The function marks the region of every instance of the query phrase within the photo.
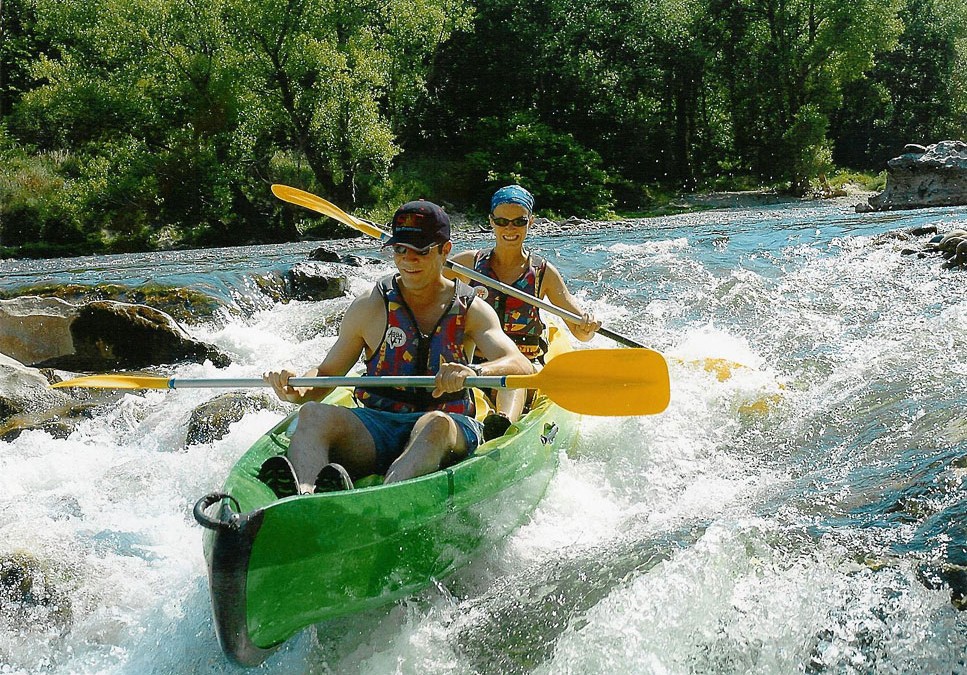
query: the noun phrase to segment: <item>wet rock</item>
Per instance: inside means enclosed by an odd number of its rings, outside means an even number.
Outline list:
[[[272,272],[264,275],[258,275],[254,277],[254,282],[258,290],[264,295],[276,302],[288,302],[289,296],[286,279],[280,272]]]
[[[14,630],[31,631],[57,629],[65,632],[71,627],[73,616],[69,596],[56,586],[53,574],[34,556],[25,552],[16,552],[9,555],[0,556],[0,613]]]
[[[967,231],[958,229],[944,234],[936,234],[920,248],[921,258],[928,254],[939,255],[946,260],[942,266],[948,268],[959,267],[967,265]]]
[[[183,287],[175,287],[147,284],[134,288],[115,284],[100,284],[92,286],[76,284],[52,284],[22,287],[0,293],[0,297],[11,299],[23,296],[60,299],[70,305],[77,305],[100,300],[112,300],[137,304],[143,304],[165,312],[176,319],[187,323],[210,320],[220,312],[237,313],[237,309],[207,294]]]
[[[370,258],[365,258],[352,254],[342,254],[326,247],[321,247],[312,251],[308,256],[309,260],[321,262],[339,263],[355,267],[361,267],[367,264],[378,264],[382,261]]]
[[[216,348],[193,339],[169,315],[147,306],[109,301],[98,301],[76,306],[59,299],[25,296],[7,300],[0,300],[0,351],[26,365],[89,371],[124,368],[137,368],[171,362],[210,360],[218,366],[228,365],[230,358]]]
[[[272,399],[267,394],[250,394],[242,392],[231,392],[219,396],[195,408],[190,417],[186,437],[186,446],[212,442],[222,438],[227,434],[231,424],[240,420],[245,414],[271,407]]]
[[[290,275],[292,290],[292,298],[298,300],[324,300],[339,297],[345,293],[348,282],[346,276],[335,273],[332,267],[319,263],[308,262],[295,264],[290,271]]]
[[[967,142],[949,140],[925,147],[911,144],[905,147],[905,153],[887,162],[887,184],[883,192],[868,199],[868,210],[888,210],[943,206],[967,205]],[[861,205],[856,205],[857,212],[861,211]]]
[[[951,604],[960,611],[967,609],[967,566],[948,562],[942,563],[927,563],[920,565],[917,569],[917,575],[920,582],[926,587],[933,590],[937,590],[946,586],[950,588],[951,596]]]
[[[6,355],[0,353],[0,420],[6,421],[13,416],[66,405],[70,400],[66,394],[50,388],[48,380],[37,370],[29,367]]]
[[[29,367],[0,353],[0,440],[11,441],[27,430],[42,430],[58,438],[66,438],[80,421],[91,418],[99,407],[113,403],[120,394],[112,391],[92,390],[82,390],[78,396],[71,396],[62,391],[49,388],[48,383],[61,379]]]
[[[912,236],[918,236],[935,235],[939,232],[937,225],[925,225],[911,228],[906,232]]]
[[[0,352],[9,356],[24,364],[37,364],[73,351],[73,342],[70,335],[70,325],[77,316],[77,306],[57,298],[48,297],[27,296],[8,300],[0,300]]]
[[[169,315],[147,306],[107,301],[89,303],[78,308],[76,318],[69,324],[73,351],[31,365],[36,365],[75,371],[95,371],[142,368],[147,366],[188,361],[201,362],[209,360],[218,367],[228,366],[231,358],[216,347],[191,338]]]

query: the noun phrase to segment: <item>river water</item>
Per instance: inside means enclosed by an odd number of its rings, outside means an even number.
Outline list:
[[[899,245],[873,241],[882,232],[935,223],[941,232],[967,227],[967,208],[856,215],[842,202],[725,210],[642,221],[637,228],[532,238],[533,247],[561,268],[574,291],[607,327],[663,351],[671,363],[672,403],[661,415],[623,419],[583,418],[580,441],[567,455],[534,517],[494,551],[483,551],[471,565],[415,598],[377,611],[322,624],[290,641],[262,667],[272,673],[966,673],[967,614],[956,610],[942,572],[967,563],[967,364],[967,274],[941,269],[940,259],[900,255]],[[191,409],[220,392],[181,390],[127,396],[61,441],[37,430],[0,445],[0,554],[25,552],[42,561],[49,584],[70,604],[69,620],[52,620],[49,606],[26,618],[0,606],[0,673],[227,673],[239,671],[222,656],[212,627],[201,536],[189,510],[199,496],[218,488],[235,459],[285,412],[281,406],[246,415],[218,442],[184,447]],[[309,368],[326,352],[348,300],[389,269],[389,262],[355,269],[346,299],[273,305],[255,290],[253,275],[303,261],[312,244],[171,253],[0,263],[3,289],[34,283],[169,283],[197,287],[240,309],[185,328],[231,354],[235,363],[223,372],[205,364],[176,366],[179,377],[254,377],[269,367]],[[722,382],[701,366],[709,357],[744,364]],[[368,242],[352,240],[341,250],[376,256]],[[615,346],[599,335],[592,347]]]

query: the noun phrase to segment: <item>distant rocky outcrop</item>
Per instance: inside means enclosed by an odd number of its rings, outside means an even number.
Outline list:
[[[209,360],[220,368],[229,365],[231,358],[215,346],[195,340],[169,315],[148,306],[110,301],[98,301],[75,305],[59,299],[27,296],[0,301],[0,352],[28,365],[78,371],[95,371],[144,368],[148,366],[181,362],[202,362]]]
[[[883,192],[869,198],[867,202],[856,205],[856,212],[862,212],[930,207],[967,205],[967,142],[947,140],[927,147],[911,144],[905,146],[903,154],[887,162],[887,183]]]

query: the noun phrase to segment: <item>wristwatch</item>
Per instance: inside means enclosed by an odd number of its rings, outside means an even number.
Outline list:
[[[482,376],[482,368],[480,364],[469,364],[468,367],[474,372],[477,377]]]

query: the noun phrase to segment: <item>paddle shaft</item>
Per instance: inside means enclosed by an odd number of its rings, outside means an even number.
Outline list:
[[[390,235],[371,222],[351,215],[320,197],[288,186],[276,184],[272,186],[273,193],[281,199],[327,215],[384,243],[390,239]],[[583,321],[583,317],[545,301],[448,259],[445,264],[454,272],[528,303],[566,320],[579,324]],[[645,348],[645,346],[627,337],[600,326],[597,332],[623,345],[634,348]]]
[[[564,352],[550,359],[542,370],[526,375],[473,376],[465,378],[464,387],[538,389],[562,408],[582,414],[613,416],[654,414],[666,409],[670,398],[670,387],[667,363],[660,353],[647,349],[618,350],[614,349],[593,349]],[[134,375],[106,374],[81,377],[50,385],[55,388],[164,389],[230,387],[268,387],[268,383],[262,378],[202,379],[184,379]],[[294,377],[287,380],[291,386],[332,388],[339,386],[436,388],[436,377],[425,375],[412,376],[348,376]]]
[[[293,377],[288,380],[289,385],[295,387],[314,388],[346,386],[379,387],[407,387],[434,388],[436,385],[434,376],[396,376],[364,377],[356,376],[320,376],[318,377]],[[203,378],[191,379],[171,378],[167,380],[167,389],[207,388],[236,388],[267,387],[272,386],[260,378]],[[470,376],[464,382],[468,386],[483,388],[526,388],[528,384],[507,383],[507,376]]]

